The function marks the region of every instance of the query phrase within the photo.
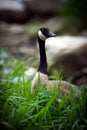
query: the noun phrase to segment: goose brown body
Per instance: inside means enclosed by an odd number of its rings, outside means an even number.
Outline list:
[[[46,38],[55,36],[54,34],[47,29],[45,28],[41,28],[39,31],[38,35],[38,39],[40,54],[40,64],[38,70],[38,71],[34,77],[33,81],[32,82],[31,89],[33,89],[37,87],[38,84],[40,87],[44,85],[45,83],[48,90],[49,89],[53,89],[55,86],[56,88],[60,87],[60,90],[63,95],[66,94],[70,94],[70,88],[72,87],[75,93],[79,92],[78,91],[78,89],[72,86],[75,86],[70,83],[66,81],[53,80],[49,80],[48,78],[47,71],[47,61],[45,49],[45,42]]]
[[[44,85],[46,85],[47,89],[53,89],[55,86],[56,88],[60,87],[60,90],[63,95],[66,94],[70,94],[70,88],[72,87],[74,92],[77,93],[78,93],[78,89],[74,87],[75,86],[70,83],[66,81],[53,80],[49,80],[47,75],[46,75],[42,73],[37,72],[32,82],[32,84],[31,88],[34,89],[39,85],[40,87]],[[40,79],[40,83],[39,80],[38,79]]]

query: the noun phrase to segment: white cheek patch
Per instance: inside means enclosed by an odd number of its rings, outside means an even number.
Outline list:
[[[43,35],[41,31],[39,29],[38,34],[39,38],[42,40],[46,40],[47,37]]]

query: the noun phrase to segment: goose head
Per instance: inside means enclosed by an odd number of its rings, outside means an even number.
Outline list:
[[[55,37],[57,35],[52,32],[47,28],[40,28],[38,32],[38,38],[43,41],[44,41],[48,38],[51,37]]]

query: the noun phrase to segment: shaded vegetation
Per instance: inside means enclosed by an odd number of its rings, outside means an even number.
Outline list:
[[[68,27],[69,25],[72,29],[73,31],[73,28],[78,30],[81,31],[85,29],[87,29],[87,0],[82,0],[84,1],[80,0],[68,0],[62,5],[64,6],[60,7],[60,11],[63,16],[67,18],[68,23]]]
[[[40,129],[47,130],[83,130],[87,129],[87,116],[86,118],[87,112],[87,95],[86,88],[81,90],[78,95],[78,96],[73,97],[72,94],[72,90],[70,96],[64,95],[66,96],[58,96],[60,92],[59,88],[56,92],[55,88],[52,92],[51,90],[47,91],[45,85],[41,88],[37,88],[35,91],[31,92],[31,83],[32,79],[26,80],[25,79],[24,71],[26,70],[26,65],[24,62],[20,62],[12,58],[13,61],[11,62],[11,57],[10,58],[10,70],[4,77],[0,84],[0,129],[3,130],[42,130]],[[9,68],[9,58],[4,58],[4,64],[7,59],[8,59],[8,63],[7,61],[4,67],[8,66]],[[18,78],[15,83],[14,79],[15,77],[19,77]],[[1,60],[3,60],[3,57],[1,57],[0,56]],[[2,76],[2,72],[0,75]],[[5,64],[0,65],[2,66]]]

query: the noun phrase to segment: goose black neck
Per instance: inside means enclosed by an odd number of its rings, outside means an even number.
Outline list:
[[[45,49],[45,41],[42,40],[38,38],[39,47],[40,55],[40,62],[38,70],[39,71],[42,73],[47,74],[47,61]]]

